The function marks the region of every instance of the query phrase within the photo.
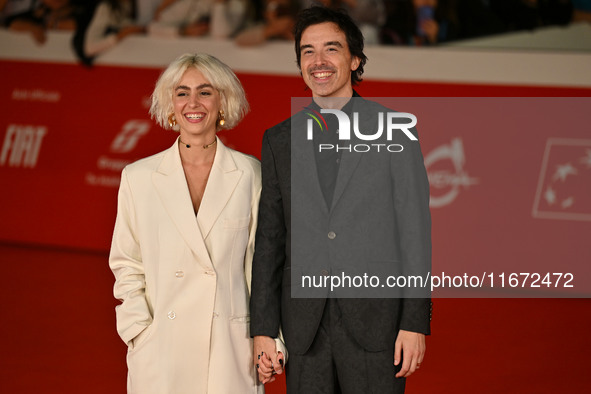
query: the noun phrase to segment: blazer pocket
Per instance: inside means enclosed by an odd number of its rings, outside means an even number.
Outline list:
[[[230,219],[228,218],[224,219],[223,226],[224,229],[240,229],[247,228],[250,222],[250,216],[248,217],[241,218],[235,219]]]
[[[153,327],[154,323],[153,323],[149,325],[134,338],[133,338],[131,342],[131,346],[129,346],[129,351],[136,351],[144,345],[148,340],[151,336],[152,330],[153,332]]]

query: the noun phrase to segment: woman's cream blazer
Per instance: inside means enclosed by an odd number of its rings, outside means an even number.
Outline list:
[[[195,216],[181,161],[178,141],[167,150],[129,165],[123,170],[118,200],[118,209],[109,262],[115,276],[114,295],[123,302],[116,307],[117,331],[128,347],[128,393],[229,393],[261,393],[264,389],[258,382],[252,360],[252,341],[249,334],[249,313],[248,306],[250,277],[261,183],[259,162],[254,158],[228,148],[218,138],[215,158],[199,210]]]

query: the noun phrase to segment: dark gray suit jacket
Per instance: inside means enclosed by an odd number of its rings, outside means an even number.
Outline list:
[[[262,188],[252,273],[252,288],[250,306],[252,336],[261,335],[276,337],[281,326],[288,350],[296,354],[305,354],[315,337],[323,312],[328,292],[310,292],[311,298],[292,298],[292,274],[297,285],[302,274],[333,275],[370,273],[374,270],[402,275],[423,274],[431,269],[431,252],[429,197],[429,186],[418,141],[411,141],[401,133],[395,133],[393,141],[375,141],[371,143],[402,144],[405,150],[398,153],[367,153],[343,152],[331,206],[325,202],[319,183],[313,150],[304,146],[292,147],[292,122],[298,131],[305,125],[306,115],[302,112],[264,132],[262,150]],[[392,348],[399,329],[430,334],[430,298],[401,298],[397,292],[395,298],[338,298],[343,324],[356,341],[368,351],[378,351]],[[354,110],[360,114],[360,124],[375,130],[378,111],[391,111],[372,101],[363,100],[355,104]],[[292,171],[297,180],[292,182]]]

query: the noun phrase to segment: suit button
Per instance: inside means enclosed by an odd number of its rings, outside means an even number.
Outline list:
[[[336,233],[332,231],[331,230],[328,234],[328,238],[332,240],[336,238]]]
[[[323,276],[328,276],[329,274],[330,273],[326,270],[322,270],[321,273]]]
[[[205,270],[205,274],[211,276],[215,276],[215,272],[210,270],[206,271]]]
[[[167,316],[170,320],[174,320],[176,317],[176,313],[173,311],[169,311],[167,315]]]
[[[180,278],[184,277],[184,272],[181,270],[175,272],[175,277]]]

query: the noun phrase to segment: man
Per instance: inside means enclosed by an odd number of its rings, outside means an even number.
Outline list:
[[[355,298],[329,298],[310,293],[310,298],[293,295],[301,273],[309,269],[325,276],[356,268],[349,263],[359,263],[361,272],[372,263],[360,261],[369,253],[369,258],[390,272],[413,273],[417,264],[423,273],[430,268],[430,239],[429,188],[418,141],[404,141],[404,152],[365,155],[344,151],[325,152],[318,148],[338,144],[334,116],[326,115],[326,133],[314,133],[314,149],[296,151],[291,138],[303,123],[302,112],[265,132],[262,150],[262,172],[263,182],[253,268],[251,302],[251,334],[254,338],[254,358],[262,383],[274,380],[273,374],[283,372],[283,354],[276,351],[274,338],[278,336],[280,325],[288,348],[287,387],[289,393],[404,393],[405,379],[418,369],[425,353],[425,335],[430,333],[430,301],[426,298]],[[367,58],[363,53],[363,36],[347,14],[321,7],[312,7],[301,12],[295,28],[297,62],[303,78],[313,95],[310,111],[319,113],[324,109],[338,109],[350,115],[355,110],[364,125],[377,118],[377,110],[388,110],[358,96],[351,86],[359,82]],[[295,265],[293,258],[304,255],[311,261],[303,267]],[[297,181],[308,188],[302,192]]]

